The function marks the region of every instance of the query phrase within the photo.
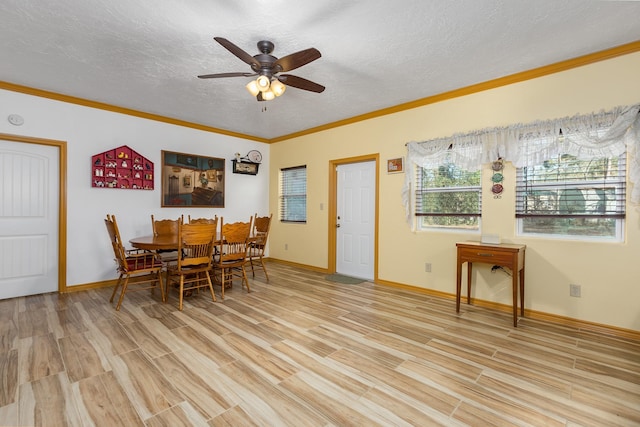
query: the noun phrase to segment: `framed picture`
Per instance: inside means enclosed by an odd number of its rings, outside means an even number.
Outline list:
[[[161,207],[191,207],[224,208],[225,197],[224,180],[226,159],[207,156],[167,151],[162,150],[162,194]]]
[[[257,175],[260,163],[242,162],[236,160],[232,160],[233,168],[233,173],[255,175]]]
[[[400,158],[388,159],[387,162],[387,172],[390,173],[399,173],[404,172],[404,157],[398,157]]]

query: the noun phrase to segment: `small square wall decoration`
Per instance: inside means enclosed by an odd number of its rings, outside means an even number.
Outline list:
[[[388,159],[387,162],[387,172],[390,173],[399,173],[404,172],[404,157],[398,157],[400,158]]]

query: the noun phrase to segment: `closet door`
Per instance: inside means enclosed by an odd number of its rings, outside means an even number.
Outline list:
[[[59,151],[58,147],[31,143],[22,143],[0,139],[0,231],[0,299],[58,291],[58,283]]]

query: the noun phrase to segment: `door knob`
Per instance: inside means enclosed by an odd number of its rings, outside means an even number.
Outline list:
[[[336,224],[336,228],[340,228],[340,224]]]

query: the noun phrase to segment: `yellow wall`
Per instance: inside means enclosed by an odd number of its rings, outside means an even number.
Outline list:
[[[455,242],[479,238],[478,234],[443,232],[412,232],[406,222],[400,194],[405,174],[386,174],[386,159],[406,156],[405,142],[421,141],[482,128],[589,113],[622,105],[634,104],[640,101],[640,52],[623,56],[543,77],[445,101],[272,144],[270,171],[270,210],[275,213],[270,238],[270,257],[324,269],[328,266],[329,161],[374,153],[380,154],[379,211],[379,242],[377,279],[451,294],[455,293]],[[483,232],[501,235],[503,242],[526,243],[526,309],[622,328],[640,330],[640,217],[636,206],[627,206],[626,237],[624,243],[599,243],[519,237],[515,235],[514,198],[515,169],[508,163],[505,168],[505,190],[501,199],[494,199],[487,184],[492,173],[487,164],[483,173]],[[308,178],[307,224],[285,224],[277,221],[279,168],[306,165]],[[511,300],[510,277],[499,271],[491,274],[490,266],[479,266],[474,271],[474,296],[480,299],[509,305]],[[582,285],[582,298],[569,297],[569,283]],[[432,262],[432,273],[425,273],[425,262]]]

